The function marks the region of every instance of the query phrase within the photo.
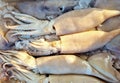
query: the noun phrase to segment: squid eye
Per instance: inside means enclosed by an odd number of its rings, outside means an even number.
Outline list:
[[[58,9],[63,12],[64,12],[65,8],[64,6],[60,7]]]
[[[11,71],[7,71],[7,75],[11,77],[13,74]]]

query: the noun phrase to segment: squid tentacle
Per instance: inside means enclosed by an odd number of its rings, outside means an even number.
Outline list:
[[[39,20],[29,15],[17,13],[15,12],[11,12],[14,16],[16,18],[25,22],[26,22],[30,23],[28,22],[33,23]]]
[[[23,25],[21,24],[26,24],[17,19],[13,16],[10,14],[6,14],[5,13],[4,18],[9,18],[16,22],[18,22],[16,23]]]

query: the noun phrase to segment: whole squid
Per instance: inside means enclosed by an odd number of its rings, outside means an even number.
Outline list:
[[[15,12],[11,12],[11,14],[6,14],[5,13],[4,18],[10,18],[14,20],[14,21],[18,23],[18,25],[11,26],[7,25],[6,24],[6,28],[10,29],[12,34],[14,34],[11,36],[16,36],[16,34],[19,38],[21,35],[24,39],[27,35],[28,38],[28,36],[32,36],[36,37],[50,34],[62,35],[71,34],[75,33],[82,32],[90,30],[95,30],[95,27],[99,26],[102,23],[109,18],[114,17],[112,16],[116,16],[120,14],[120,11],[113,10],[109,10],[93,8],[88,8],[90,9],[76,10],[72,11],[64,14],[60,16],[54,20],[49,21],[45,20],[45,21],[43,20],[39,20],[31,16],[24,14],[17,13]],[[87,23],[89,24],[86,24]]]
[[[109,57],[109,54],[105,53],[97,54],[100,56],[94,55],[88,59],[88,63],[86,60],[81,59],[81,58],[74,55],[60,55],[44,57],[36,58],[36,59],[29,55],[25,52],[21,51],[1,51],[0,59],[3,63],[4,62],[1,69],[11,72],[11,75],[7,74],[9,76],[15,78],[19,80],[26,81],[24,82],[30,83],[34,82],[35,83],[39,83],[41,76],[37,76],[36,74],[32,75],[34,74],[30,71],[33,71],[34,73],[47,74],[80,74],[92,76],[100,78],[108,82],[116,83],[120,81],[120,73],[113,67],[112,66],[113,64],[109,61],[111,61],[111,57]],[[0,71],[1,73],[2,74],[7,73],[7,72]],[[98,61],[99,59],[99,63]],[[4,75],[6,76],[6,74]],[[98,66],[100,67],[97,67]],[[107,72],[104,72],[105,71]]]
[[[16,49],[22,49],[26,50],[26,51],[34,56],[50,55],[51,54],[58,53],[62,54],[63,52],[63,54],[78,53],[82,53],[91,51],[95,50],[104,46],[116,36],[120,34],[120,29],[116,30],[114,30],[110,32],[98,31],[90,31],[79,33],[68,35],[60,36],[60,39],[59,40],[50,42],[46,41],[36,41],[30,42],[27,40],[23,41],[19,41],[15,42],[15,47],[12,48]]]
[[[63,13],[67,12],[71,10],[73,10],[74,6],[78,4],[77,3],[80,1],[78,0],[72,0],[68,1],[70,0],[65,0],[64,2],[60,0],[53,0],[55,1],[51,0],[41,0],[41,1],[39,0],[37,1],[26,1],[22,2],[24,1],[18,2],[17,2],[16,6],[20,12],[30,15],[31,15],[37,18],[42,19],[49,19],[49,20],[54,18],[62,14]]]

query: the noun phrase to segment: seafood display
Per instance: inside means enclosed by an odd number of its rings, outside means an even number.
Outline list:
[[[120,44],[119,46],[120,40],[120,21],[120,7],[119,9],[120,1],[118,0],[66,0],[64,1],[58,0],[5,0],[0,0],[0,59],[0,83],[59,83],[120,83]]]

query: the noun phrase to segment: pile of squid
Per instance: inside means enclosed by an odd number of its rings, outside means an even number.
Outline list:
[[[11,0],[0,0],[0,59],[0,77],[1,83],[56,83],[120,83],[120,0],[67,0],[63,1],[59,0]]]

